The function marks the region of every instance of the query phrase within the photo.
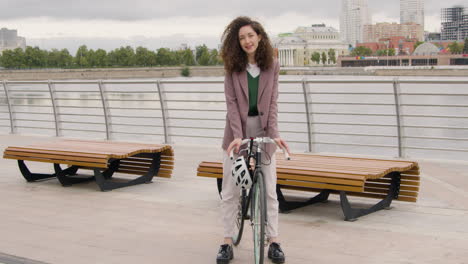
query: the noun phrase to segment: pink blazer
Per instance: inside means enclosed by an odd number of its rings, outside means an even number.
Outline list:
[[[243,71],[241,72],[234,72],[230,74],[226,73],[224,84],[227,109],[226,125],[225,127],[222,147],[225,151],[231,142],[236,138],[246,138],[246,123],[249,107],[247,72]],[[278,94],[279,61],[275,59],[271,67],[265,71],[261,71],[259,79],[258,101],[257,104],[262,126],[265,132],[265,136],[272,138],[279,138],[278,127],[278,120],[277,116],[278,108],[277,104]],[[273,147],[267,147],[267,151],[271,153],[276,149]]]

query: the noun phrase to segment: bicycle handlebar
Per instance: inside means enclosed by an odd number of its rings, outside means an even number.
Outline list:
[[[277,147],[281,148],[285,157],[285,160],[289,160],[291,159],[285,147],[281,147],[272,139],[268,137],[258,137],[253,139],[253,141],[257,143],[272,143],[276,145]],[[252,140],[250,138],[248,139],[244,139],[241,141],[241,145],[248,143]],[[233,160],[234,156],[233,155],[234,148],[233,150],[232,148],[229,154],[230,159]]]

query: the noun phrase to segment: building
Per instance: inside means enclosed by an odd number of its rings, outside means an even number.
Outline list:
[[[341,12],[340,17],[340,30],[342,39],[344,42],[353,46],[360,42],[363,42],[363,35],[364,25],[371,24],[371,20],[370,15],[368,8],[367,0],[342,0]]]
[[[441,33],[439,32],[425,32],[425,40],[423,41],[430,41],[428,42],[435,41],[440,41],[441,39]]]
[[[324,52],[328,55],[328,50],[333,49],[335,53],[335,57],[349,54],[348,45],[341,41],[339,32],[334,27],[328,27],[324,24],[315,24],[309,27],[299,27],[292,33],[283,33],[273,40],[273,44],[276,50],[277,50],[279,62],[281,66],[307,66],[316,65],[318,64],[311,59],[313,53],[317,52],[321,54]],[[321,60],[319,64],[323,64]]]
[[[400,0],[400,24],[411,23],[413,23],[421,25],[421,30],[422,30],[421,34],[424,30],[424,0]]]
[[[6,28],[1,28],[0,31],[0,52],[3,52],[4,50],[11,49],[21,48],[24,50],[26,47],[26,41],[24,37],[19,37],[17,34],[17,30],[9,30]]]
[[[410,39],[416,39],[420,41],[424,41],[424,31],[421,25],[411,22],[402,24],[394,23],[378,23],[374,25],[364,25],[363,42],[376,42],[380,39],[384,38],[388,38],[400,36]]]
[[[449,44],[448,42],[440,43],[433,43],[425,42],[417,47],[411,55],[389,56],[360,56],[356,57],[346,56],[340,56],[338,59],[338,65],[342,67],[355,67],[378,66],[431,66],[454,65],[468,65],[468,54],[454,54],[444,53],[441,49]]]
[[[415,44],[417,43],[418,39],[414,38],[409,38],[401,36],[394,36],[392,37],[379,39],[377,42],[370,42],[360,43],[356,46],[363,46],[371,49],[375,54],[379,50],[394,49],[396,55],[408,55],[413,53]]]
[[[348,56],[338,57],[338,66],[345,67],[356,67],[379,66],[432,66],[455,65],[468,65],[468,54],[436,54],[434,55],[415,55],[393,56],[380,56],[358,57],[354,57]]]
[[[441,11],[441,39],[443,40],[464,41],[465,38],[468,38],[468,8],[463,7],[459,6],[456,6],[452,8],[443,8]]]

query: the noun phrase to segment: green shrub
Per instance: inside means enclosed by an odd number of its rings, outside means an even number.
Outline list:
[[[181,75],[185,77],[189,77],[190,75],[190,71],[189,67],[185,66],[186,67],[183,67],[181,71]]]

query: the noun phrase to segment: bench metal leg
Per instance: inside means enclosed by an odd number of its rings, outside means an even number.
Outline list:
[[[61,164],[54,164],[54,166],[55,174],[62,185],[62,186],[66,187],[70,186],[74,184],[91,181],[92,180],[94,180],[94,177],[79,178],[77,177],[69,177],[75,175],[76,175],[76,173],[79,168],[78,166],[74,166],[68,167],[69,168],[63,170],[60,165]]]
[[[220,198],[221,200],[222,198],[222,186],[223,180],[224,179],[220,178],[215,179],[217,180],[217,187]]]
[[[119,160],[115,160],[110,164],[109,168],[101,172],[101,169],[94,169],[94,175],[97,183],[102,191],[107,191],[128,186],[145,183],[150,183],[155,175],[159,172],[161,160],[161,153],[152,153],[152,162],[150,167],[148,171],[143,175],[135,179],[129,181],[123,182],[118,182],[110,180],[114,172],[118,170],[119,164]]]
[[[306,201],[286,201],[283,194],[281,190],[281,186],[277,185],[276,189],[279,205],[279,211],[282,213],[287,213],[292,210],[303,207],[320,202],[326,202],[328,199],[329,195],[331,191],[329,190],[323,190],[317,195],[311,198]]]
[[[47,174],[35,173],[31,173],[27,166],[26,165],[23,160],[18,160],[18,165],[21,172],[24,178],[29,182],[31,182],[44,179],[51,178],[57,176],[54,174]]]
[[[390,207],[392,200],[398,198],[399,191],[400,187],[400,182],[401,176],[399,172],[390,172],[391,180],[391,184],[387,196],[382,200],[376,204],[369,208],[363,208],[365,209],[357,208],[352,208],[349,202],[345,191],[340,191],[340,200],[342,209],[345,217],[344,221],[356,221],[359,217]]]

